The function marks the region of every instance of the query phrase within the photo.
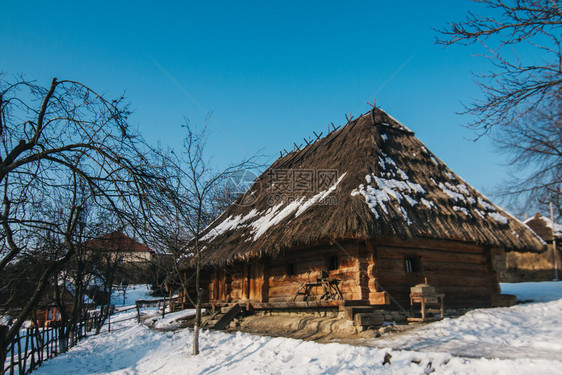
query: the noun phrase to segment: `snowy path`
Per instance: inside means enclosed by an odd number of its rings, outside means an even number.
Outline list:
[[[45,363],[35,374],[282,374],[425,374],[433,370],[439,374],[560,374],[562,367],[562,300],[521,305],[508,308],[474,310],[462,317],[433,323],[389,340],[379,340],[379,344],[404,349],[400,350],[339,344],[322,344],[286,338],[261,337],[242,333],[233,334],[203,330],[201,337],[202,353],[198,356],[190,356],[192,332],[186,329],[175,332],[157,332],[129,321],[127,328],[103,335],[93,336],[82,342],[67,353]],[[391,364],[382,365],[386,352],[392,355]],[[554,287],[562,297],[562,283],[556,283]],[[540,283],[538,287],[546,290],[546,284]],[[500,357],[493,360],[479,357]],[[554,295],[545,299],[556,299]]]

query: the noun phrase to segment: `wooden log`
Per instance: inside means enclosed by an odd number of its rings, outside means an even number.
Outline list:
[[[354,321],[356,326],[367,327],[381,326],[384,322],[384,316],[380,313],[359,313],[354,315]]]
[[[374,242],[377,249],[381,246],[387,246],[422,249],[437,250],[445,250],[466,253],[483,253],[483,247],[476,245],[457,241],[439,240],[427,239],[405,240],[401,240],[397,238],[379,238]]]
[[[372,305],[389,305],[390,303],[390,298],[388,292],[370,292],[369,295],[369,303]]]
[[[452,251],[440,250],[432,250],[403,248],[383,246],[377,247],[378,259],[387,258],[404,258],[408,256],[420,256],[423,260],[446,262],[454,263],[455,262],[484,264],[486,260],[483,254],[468,253],[464,253]]]
[[[514,295],[505,294],[502,294],[498,295],[492,295],[490,301],[492,306],[495,307],[510,307],[516,304],[517,297]]]
[[[422,259],[423,272],[428,273],[443,273],[458,274],[462,275],[471,274],[486,274],[486,265],[482,264],[462,263],[459,262],[453,263],[429,261]]]
[[[259,310],[262,309],[294,309],[317,308],[339,308],[339,306],[342,301],[271,301],[263,303],[257,302],[252,302],[250,303],[253,309]]]

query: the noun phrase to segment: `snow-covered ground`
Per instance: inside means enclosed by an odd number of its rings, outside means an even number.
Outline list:
[[[145,299],[156,299],[162,297],[154,297],[150,295],[151,290],[149,285],[138,284],[140,285],[131,285],[126,289],[125,294],[125,303],[123,300],[123,290],[117,286],[113,291],[111,297],[111,303],[117,306],[123,306],[134,305],[136,300]]]
[[[281,374],[424,374],[432,372],[442,374],[560,374],[562,366],[562,282],[543,283],[502,284],[503,292],[515,294],[522,300],[528,300],[530,295],[539,297],[540,302],[519,305],[509,308],[483,309],[474,310],[461,317],[428,324],[389,339],[378,339],[377,347],[372,347],[334,343],[322,344],[292,339],[257,336],[243,333],[234,334],[204,330],[201,335],[201,355],[191,356],[192,330],[186,329],[170,332],[155,331],[132,320],[121,323],[125,328],[110,333],[91,337],[81,342],[67,353],[49,361],[34,373],[39,374]],[[169,324],[177,317],[168,315],[161,324]],[[391,355],[390,364],[382,364],[386,354]],[[123,319],[135,312],[121,313]]]

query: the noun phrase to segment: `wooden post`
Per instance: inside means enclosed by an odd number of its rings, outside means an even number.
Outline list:
[[[173,301],[172,290],[170,287],[169,294],[169,308],[170,312],[173,312],[174,310]]]
[[[558,266],[556,240],[555,222],[554,220],[553,205],[551,201],[550,203],[550,208],[551,220],[552,230],[553,250],[554,261],[555,275],[554,281],[559,281]]]
[[[24,369],[29,368],[31,371],[32,367],[30,364],[28,367],[28,358],[32,355],[31,340],[31,334],[28,328],[26,331],[26,336],[24,348]]]
[[[14,375],[14,347],[15,343],[13,341],[11,344],[11,360],[10,375]]]
[[[19,374],[23,374],[25,373],[23,368],[22,367],[21,348],[21,339],[20,335],[19,330],[18,330],[16,338],[17,342],[18,352],[18,364]]]
[[[140,320],[140,310],[138,301],[136,301],[135,304],[136,304],[137,316],[137,322],[139,325],[141,321]]]
[[[163,298],[162,309],[162,318],[166,317],[165,316],[166,301],[166,297]]]

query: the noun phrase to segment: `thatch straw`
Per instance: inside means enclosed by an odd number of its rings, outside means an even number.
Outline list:
[[[379,109],[374,110],[309,145],[279,158],[259,177],[254,185],[203,232],[203,263],[216,266],[266,255],[274,257],[287,250],[307,247],[334,239],[352,239],[363,240],[389,236],[404,239],[425,238],[455,240],[487,246],[522,251],[539,251],[544,244],[528,227],[502,210],[465,182],[427,150],[411,131]],[[310,180],[298,177],[299,185],[286,187],[278,174],[290,173],[316,177],[324,170],[336,170],[338,175],[316,189],[300,189]],[[279,194],[292,198],[293,203],[274,199]],[[312,204],[323,192],[324,204]]]

